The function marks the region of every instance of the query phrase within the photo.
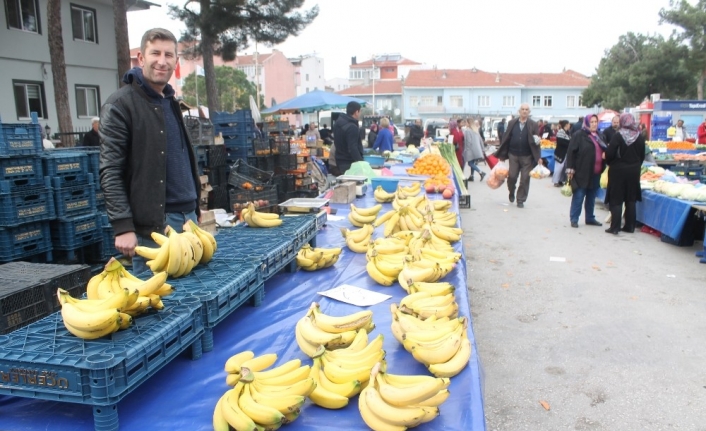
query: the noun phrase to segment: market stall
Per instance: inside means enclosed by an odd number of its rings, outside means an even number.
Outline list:
[[[427,370],[410,355],[390,334],[390,303],[399,301],[406,293],[397,285],[384,287],[372,281],[365,271],[366,258],[364,254],[355,254],[346,249],[338,227],[351,227],[346,218],[349,210],[348,205],[330,205],[338,211],[335,220],[330,220],[316,235],[317,246],[345,248],[339,260],[333,267],[315,272],[280,272],[265,282],[264,295],[258,307],[245,306],[238,309],[213,328],[213,350],[194,362],[182,354],[158,371],[117,404],[121,429],[155,429],[212,430],[211,418],[216,401],[229,388],[225,383],[224,363],[232,355],[244,350],[252,350],[259,354],[274,352],[279,356],[277,365],[296,357],[309,364],[311,360],[300,351],[295,340],[294,327],[313,301],[319,302],[326,314],[341,315],[358,311],[357,307],[323,297],[316,293],[345,283],[391,295],[391,299],[370,307],[376,327],[372,335],[383,333],[388,370],[400,374],[428,374]],[[84,405],[7,396],[0,398],[0,429],[45,430],[69,430],[94,429],[94,409]],[[431,422],[417,427],[421,430],[485,430],[481,373],[472,327],[469,326],[468,336],[472,344],[471,360],[464,370],[452,379],[449,399],[440,407],[441,415]],[[356,403],[354,399],[342,410],[325,410],[307,402],[298,420],[281,428],[295,430],[366,429]],[[471,320],[465,261],[464,256],[444,280],[456,286],[455,294],[459,307],[459,315]],[[236,240],[239,228],[221,231],[217,237],[219,243],[231,246],[219,248],[213,260],[230,258],[223,250],[247,249],[248,245]],[[361,208],[375,205],[372,189],[354,203]],[[453,249],[463,254],[463,244],[457,241]],[[455,196],[452,210],[458,212],[458,202]],[[403,172],[404,167],[394,167],[393,172]],[[268,239],[264,236],[261,247],[267,245]]]

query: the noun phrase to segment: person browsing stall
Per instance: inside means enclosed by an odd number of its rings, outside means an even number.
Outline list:
[[[526,102],[519,107],[519,115],[508,122],[508,126],[495,156],[500,160],[509,162],[509,173],[507,181],[510,203],[514,202],[517,197],[517,208],[523,208],[528,196],[530,184],[530,172],[538,163],[542,165],[538,124],[529,118],[530,108]],[[519,177],[520,183],[515,196],[516,185]]]
[[[358,102],[352,101],[347,104],[346,110],[346,114],[341,114],[336,121],[333,129],[335,150],[336,164],[341,174],[345,173],[354,162],[363,161],[363,148],[360,136],[360,130],[358,122],[360,115],[361,106]]]
[[[416,119],[413,124],[410,128],[410,133],[406,143],[409,145],[414,145],[415,147],[419,147],[421,143],[421,139],[425,136],[422,127],[422,123],[420,119]]]
[[[91,120],[92,127],[90,131],[85,134],[83,140],[82,145],[90,147],[100,147],[100,137],[99,133],[100,119],[101,118],[95,117]]]
[[[179,233],[187,220],[197,221],[200,216],[198,201],[200,185],[196,161],[174,90],[168,82],[174,71],[177,61],[177,40],[170,31],[155,27],[143,35],[137,58],[139,65],[128,71],[123,78],[126,85],[111,95],[101,109],[100,128],[102,143],[100,158],[100,179],[105,198],[108,218],[115,232],[115,249],[124,255],[133,256],[133,273],[138,274],[147,270],[144,259],[135,255],[135,246],[140,245],[158,247],[149,237],[152,232],[164,233],[168,224]]]
[[[373,145],[372,147],[375,151],[380,152],[389,151],[393,151],[394,139],[392,133],[390,129],[390,123],[388,118],[382,118],[380,122],[380,127]]]

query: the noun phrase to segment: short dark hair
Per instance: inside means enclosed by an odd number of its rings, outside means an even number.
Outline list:
[[[565,126],[569,124],[569,121],[567,120],[563,120],[559,121],[559,125],[562,130]]]
[[[578,119],[578,121],[583,121],[584,120],[584,116],[580,116]]]
[[[355,101],[352,101],[348,103],[346,107],[346,111],[347,115],[352,115],[356,112],[361,110],[361,104]]]
[[[175,44],[175,54],[176,52],[178,43],[176,38],[173,33],[168,30],[161,28],[153,28],[144,33],[141,41],[140,50],[144,55],[146,47],[148,42],[152,42],[156,40],[161,40],[170,41]]]

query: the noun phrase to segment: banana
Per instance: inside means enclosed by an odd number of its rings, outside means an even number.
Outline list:
[[[432,221],[431,226],[432,233],[439,238],[451,243],[460,241],[461,236],[450,228],[446,227]]]
[[[107,271],[104,271],[90,278],[87,287],[87,298],[92,299],[97,299],[98,295],[97,290],[98,290],[98,286],[101,282],[107,275]]]
[[[227,391],[221,399],[221,411],[224,418],[232,428],[241,431],[255,431],[257,427],[255,423],[239,406],[239,399],[243,393],[244,385],[242,382],[238,382],[233,389]]]
[[[354,204],[350,204],[351,212],[354,212],[361,216],[365,216],[369,217],[371,216],[375,216],[379,213],[383,205],[377,204],[372,207],[368,208],[357,208]]]
[[[158,291],[164,284],[167,278],[167,273],[163,272],[157,273],[148,279],[135,281],[130,277],[125,276],[126,271],[120,273],[119,284],[122,288],[132,291],[138,290],[141,296],[148,296]]]
[[[296,261],[297,265],[303,268],[308,267],[316,266],[316,261],[309,258],[304,257],[298,253],[296,256]]]
[[[285,414],[293,412],[299,409],[306,402],[306,397],[298,395],[294,395],[278,396],[276,397],[259,392],[251,383],[245,386],[248,389],[253,400],[258,403],[275,409],[284,415]]]
[[[169,254],[167,266],[166,270],[167,274],[173,276],[178,273],[181,266],[181,259],[182,255],[181,250],[181,242],[176,239],[176,233],[173,229],[169,229]]]
[[[70,324],[64,321],[64,325],[67,330],[74,335],[79,338],[89,340],[100,338],[106,336],[115,332],[120,329],[120,318],[118,317],[115,321],[102,328],[89,331],[77,328]]]
[[[437,407],[446,401],[450,395],[450,391],[447,389],[443,389],[433,396],[416,404],[419,406],[422,407]]]
[[[212,420],[212,424],[215,431],[230,431],[230,426],[228,422],[225,418],[222,411],[222,406],[224,395],[218,401],[214,409]]]
[[[370,372],[373,365],[364,365],[359,367],[353,368],[344,367],[335,362],[331,362],[324,357],[322,357],[323,371],[328,379],[335,383],[341,384],[350,381],[357,380],[361,382],[361,384],[367,382],[370,377]]]
[[[161,248],[152,248],[144,246],[135,246],[135,253],[143,257],[148,260],[155,260],[158,255],[162,249]]]
[[[277,377],[284,375],[297,369],[301,366],[301,360],[297,359],[293,359],[277,367],[264,371],[253,372],[255,378],[259,380],[265,380],[270,378]]]
[[[330,333],[340,333],[347,332],[352,330],[357,331],[372,321],[373,312],[369,310],[362,311],[343,316],[334,317],[323,313],[320,308],[319,304],[314,302],[309,309],[312,311],[315,325],[324,331]]]
[[[379,257],[378,257],[373,260],[374,264],[379,271],[384,275],[391,278],[396,280],[403,268],[403,263],[394,264],[389,261]]]
[[[112,290],[112,281],[115,275],[112,271],[107,273],[105,277],[103,278],[95,289],[95,297],[88,296],[88,290],[87,295],[88,299],[105,299],[110,298],[114,294]]]
[[[314,358],[314,363],[310,371],[310,376],[317,383],[314,389],[309,395],[309,397],[313,403],[321,407],[329,409],[340,409],[348,405],[349,397],[333,391],[325,386],[332,387],[323,372],[320,358]],[[351,390],[355,389],[355,382],[357,382],[357,386],[360,387],[360,382],[352,381],[347,384],[352,386]],[[327,380],[327,384],[323,382]],[[345,386],[345,383],[340,386]]]
[[[438,307],[444,307],[450,304],[455,301],[455,296],[452,292],[448,294],[443,296],[432,296],[428,298],[420,299],[416,301],[410,306],[413,310],[417,308]]]
[[[464,330],[464,325],[460,324],[452,328],[444,328],[435,330],[417,331],[406,331],[403,337],[403,340],[408,340],[414,343],[419,343],[420,345],[427,344],[433,344],[438,343],[454,334],[461,335]]]
[[[386,422],[393,425],[407,427],[413,427],[419,425],[426,414],[424,409],[417,407],[398,406],[390,404],[384,400],[379,392],[371,385],[370,385],[362,391],[360,396],[366,398],[366,404],[372,413]]]
[[[454,334],[445,339],[441,343],[428,347],[426,347],[408,340],[404,340],[403,344],[406,350],[412,353],[413,357],[418,361],[427,366],[434,364],[438,364],[447,362],[459,351],[461,344],[461,335]]]
[[[145,312],[150,305],[150,298],[141,296],[137,298],[134,304],[122,310],[122,311],[135,317]]]
[[[199,262],[203,264],[208,263],[211,259],[216,250],[216,244],[215,240],[211,234],[199,228],[193,221],[189,220],[188,222],[184,224],[184,230],[193,233],[198,238],[203,248],[203,252],[201,258]]]
[[[435,200],[431,202],[433,202],[433,206],[435,211],[445,211],[451,208],[452,204],[452,202],[447,200]]]
[[[270,367],[276,362],[277,358],[277,354],[273,353],[269,353],[248,359],[241,363],[241,370],[247,368],[251,372],[257,372],[262,371]]]
[[[306,315],[299,320],[301,334],[308,343],[315,346],[324,345],[328,348],[338,345],[341,341],[344,333],[329,333],[317,327],[308,315]],[[356,336],[354,332],[353,337]]]
[[[374,192],[374,197],[377,202],[382,203],[392,202],[395,198],[395,194],[386,192],[382,187],[383,186],[377,186]]]
[[[308,364],[297,368],[296,369],[278,376],[274,376],[266,378],[259,378],[259,379],[263,384],[279,386],[284,386],[293,384],[308,377],[310,368]],[[258,378],[256,374],[255,378]]]
[[[61,313],[64,323],[68,324],[73,328],[83,331],[93,332],[101,330],[109,326],[114,326],[115,323],[119,321],[119,311],[116,309],[108,309],[90,312],[81,311],[75,304],[65,303],[61,309]]]
[[[194,252],[192,247],[188,240],[179,234],[175,234],[174,237],[179,243],[179,249],[181,254],[180,259],[180,265],[178,270],[174,277],[181,277],[187,274],[191,270],[194,257]]]
[[[384,224],[384,229],[383,233],[384,237],[388,237],[392,234],[395,227],[397,227],[398,223],[400,219],[400,214],[396,211]]]
[[[368,241],[370,237],[373,232],[373,226],[367,224],[358,229],[352,231],[341,227],[341,230],[345,240],[351,239],[355,242],[359,242]]]
[[[253,210],[249,212],[249,217],[253,224],[248,223],[248,226],[252,227],[261,228],[270,228],[280,226],[283,222],[283,220],[279,218],[273,219],[267,218],[263,218],[261,213],[260,213]]]
[[[322,356],[322,360],[324,364],[333,363],[343,368],[351,369],[354,368],[359,368],[363,367],[371,369],[374,364],[383,360],[386,354],[385,350],[381,349],[368,353],[368,356],[351,358],[344,356],[338,356],[334,357],[328,354],[329,351],[325,351]]]
[[[354,226],[361,228],[367,224],[371,224],[375,221],[376,215],[370,216],[362,216],[352,211],[348,215],[348,219],[350,223]]]
[[[126,305],[130,291],[125,290],[101,300],[95,300],[87,299],[83,300],[74,298],[70,296],[69,292],[61,288],[58,288],[57,293],[57,297],[62,305],[68,302],[72,304],[77,308],[83,312],[94,312],[111,309],[109,310],[122,309]]]
[[[358,330],[354,339],[349,346],[333,351],[334,352],[339,352],[343,353],[348,352],[356,352],[361,350],[365,348],[368,344],[368,327],[371,326],[374,328],[374,323],[373,325],[372,320],[369,325],[362,329]],[[372,328],[369,330],[372,331]]]
[[[363,254],[367,252],[369,245],[369,239],[360,242],[356,242],[351,239],[352,238],[347,238],[346,240],[346,244],[351,251],[355,253],[358,253]]]
[[[403,344],[405,333],[406,333],[404,329],[398,320],[393,319],[391,323],[391,331],[393,335],[394,338],[401,344]]]
[[[307,356],[312,357],[316,354],[319,345],[315,345],[308,342],[304,337],[301,330],[304,322],[300,319],[297,323],[295,327],[295,338],[299,347]]]
[[[386,421],[373,413],[367,401],[366,391],[375,390],[367,386],[361,393],[358,399],[358,405],[361,416],[366,424],[372,429],[376,431],[405,431],[408,427],[404,426],[394,425]]]
[[[433,268],[411,268],[406,264],[403,269],[398,276],[398,280],[401,286],[407,291],[409,291],[409,285],[415,282],[421,281],[426,282],[431,280],[435,273]]]
[[[253,399],[249,387],[250,383],[246,382],[245,383],[243,390],[238,400],[238,405],[244,413],[252,419],[257,424],[268,426],[282,423],[284,416],[280,411],[272,407],[258,403]]]
[[[458,374],[466,367],[471,355],[471,346],[470,341],[467,336],[467,332],[464,330],[461,341],[461,345],[456,354],[445,363],[440,363],[430,364],[428,368],[431,373],[438,377],[452,377]]]
[[[162,246],[167,242],[168,236],[166,236],[160,233],[156,232],[152,232],[150,235],[154,242],[161,247]]]
[[[395,278],[384,274],[378,269],[374,261],[370,260],[372,261],[367,262],[366,266],[366,270],[369,276],[376,282],[384,286],[391,286],[395,282]]]
[[[173,287],[169,284],[168,283],[164,283],[161,287],[154,292],[154,293],[160,295],[158,296],[164,297],[172,294],[174,291]]]
[[[414,313],[418,315],[422,319],[426,319],[433,315],[437,317],[445,317],[454,318],[458,316],[458,304],[455,302],[442,307],[421,307],[413,310]]]
[[[118,313],[120,314],[120,318],[119,329],[122,330],[129,328],[132,325],[133,321],[133,317],[128,314],[124,313]]]
[[[393,374],[385,372],[381,372],[382,377],[385,382],[395,387],[403,389],[408,387],[421,385],[422,384],[428,384],[428,382],[432,382],[440,380],[434,377],[426,375],[405,375]],[[449,383],[441,389],[446,389],[450,383],[449,378],[444,380]]]
[[[455,292],[455,287],[449,283],[445,282],[438,283],[414,282],[409,287],[409,293],[425,292],[429,293],[433,296],[439,296]]]
[[[189,241],[194,251],[194,259],[195,263],[193,264],[194,268],[200,262],[203,255],[203,249],[204,251],[203,245],[201,241],[197,235],[190,231],[184,231],[181,235]]]

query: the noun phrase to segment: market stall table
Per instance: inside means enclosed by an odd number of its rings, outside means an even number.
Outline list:
[[[689,245],[693,244],[693,230],[692,215],[696,212],[692,206],[694,202],[686,201],[667,196],[648,190],[642,190],[642,202],[637,201],[636,209],[637,221],[642,223],[662,233],[663,235],[662,239],[667,242],[676,243],[688,243],[680,245]]]
[[[346,218],[348,210],[346,205],[332,205],[343,218],[339,221],[330,220],[317,236],[318,247],[343,247],[344,251],[334,267],[315,272],[280,273],[265,282],[265,295],[260,307],[244,307],[237,310],[214,328],[214,350],[194,362],[183,356],[168,364],[118,404],[121,429],[134,430],[142,429],[211,430],[212,412],[218,398],[229,388],[225,383],[224,363],[232,355],[244,350],[252,350],[257,354],[276,352],[279,356],[277,365],[297,357],[307,364],[311,361],[301,352],[295,341],[294,328],[296,321],[303,316],[312,301],[319,302],[324,312],[335,316],[355,312],[361,308],[325,298],[316,293],[346,283],[391,295],[391,299],[372,307],[376,328],[370,335],[385,334],[384,346],[389,372],[403,374],[429,374],[424,366],[419,363],[392,337],[390,329],[391,320],[390,303],[399,301],[406,293],[396,284],[388,288],[374,283],[365,271],[365,255],[352,253],[346,248],[339,227],[351,227]],[[15,397],[0,397],[0,429],[47,430],[93,430],[93,410],[88,406]],[[417,428],[421,430],[451,430],[466,431],[485,430],[485,423],[480,366],[472,326],[469,326],[468,335],[472,343],[473,352],[469,363],[462,373],[452,379],[449,399],[440,407],[441,415],[434,420]],[[346,408],[339,410],[325,410],[307,402],[298,420],[281,428],[287,430],[360,430],[367,429],[358,412],[357,398],[353,398]],[[459,313],[471,321],[464,256],[454,270],[442,280],[455,284]],[[371,189],[367,195],[354,203],[365,208],[374,205]],[[454,244],[456,251],[463,253],[462,242]],[[454,198],[454,211],[458,212],[458,200]],[[384,204],[383,211],[390,208],[391,204]]]

